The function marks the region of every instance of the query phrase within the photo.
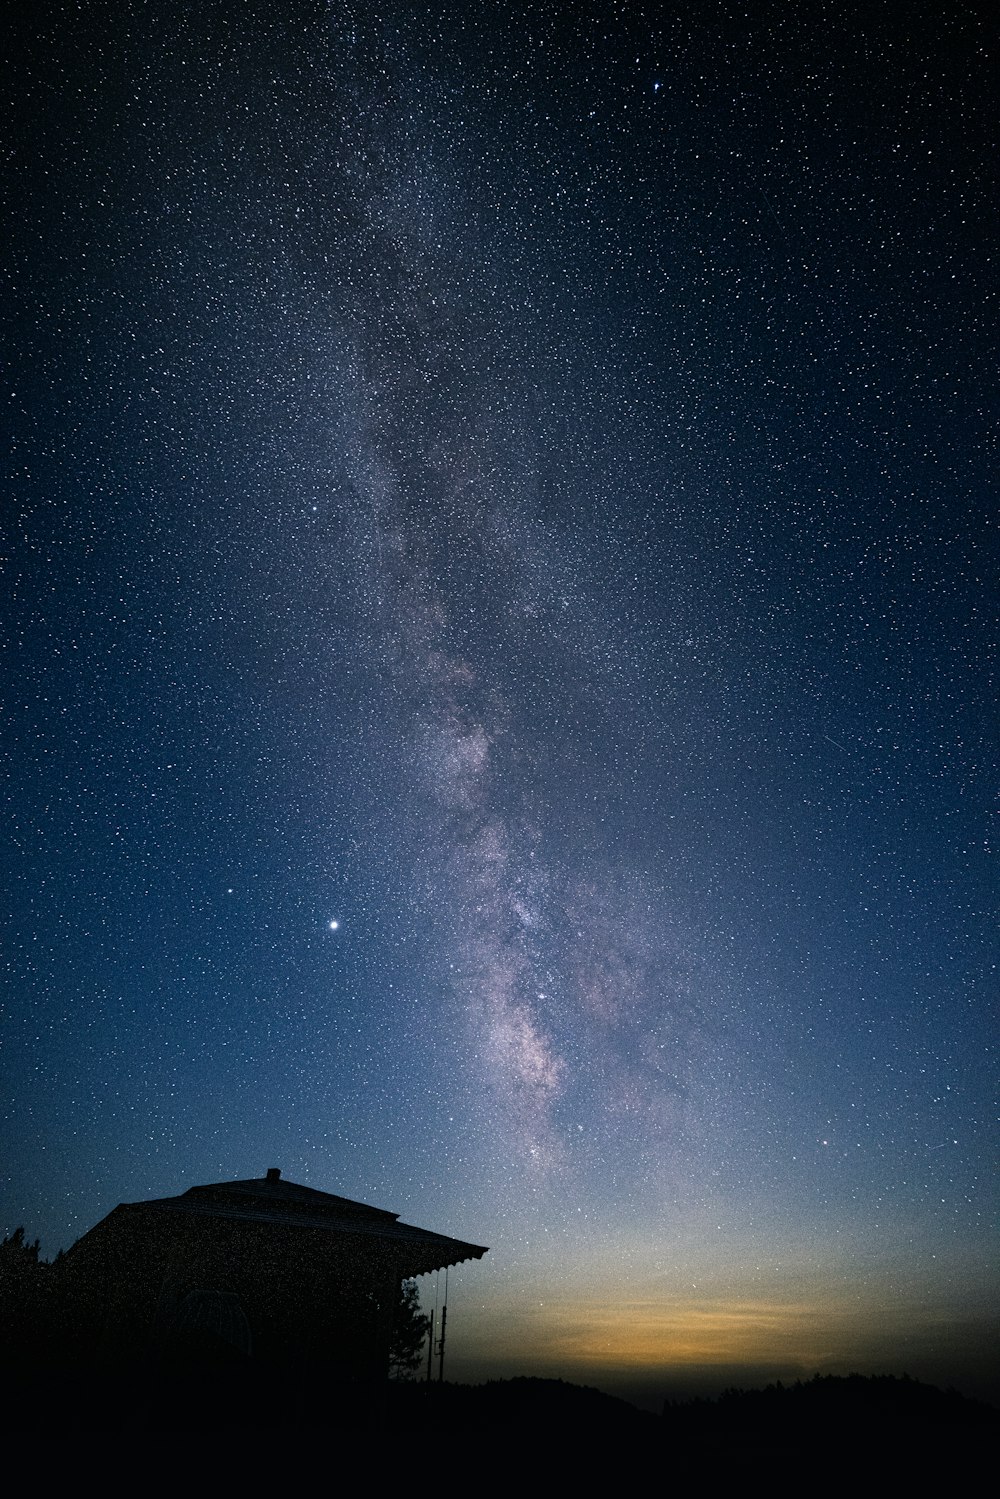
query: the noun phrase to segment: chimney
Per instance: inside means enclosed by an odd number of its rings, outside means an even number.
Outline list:
[[[272,1167],[267,1169],[266,1176],[266,1181],[269,1183],[277,1183],[280,1179],[281,1173],[279,1168]]]

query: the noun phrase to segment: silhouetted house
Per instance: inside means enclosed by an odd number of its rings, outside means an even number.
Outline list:
[[[60,1293],[65,1315],[75,1328],[79,1352],[105,1366],[256,1367],[344,1385],[385,1380],[392,1317],[403,1280],[482,1256],[487,1249],[400,1222],[396,1214],[281,1179],[274,1168],[263,1178],[193,1187],[178,1197],[119,1205],[71,1248],[60,1265]]]

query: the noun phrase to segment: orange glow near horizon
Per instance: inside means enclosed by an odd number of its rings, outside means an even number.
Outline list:
[[[688,1300],[677,1297],[609,1301],[579,1297],[554,1299],[506,1309],[508,1315],[497,1321],[495,1311],[463,1309],[451,1376],[466,1379],[532,1374],[591,1382],[611,1378],[721,1369],[736,1378],[739,1370],[770,1369],[793,1378],[823,1372],[917,1371],[954,1340],[967,1348],[971,1329],[916,1303],[878,1301],[873,1297],[756,1299],[721,1296]]]
[[[810,1305],[750,1301],[726,1303],[708,1301],[684,1304],[633,1302],[603,1306],[574,1302],[552,1306],[544,1324],[533,1329],[540,1334],[538,1352],[578,1367],[589,1365],[635,1369],[672,1365],[815,1359],[829,1353],[831,1341],[841,1342],[848,1330],[842,1325],[835,1332],[828,1309]]]

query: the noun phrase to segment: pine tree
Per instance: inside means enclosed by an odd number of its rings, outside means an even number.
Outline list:
[[[424,1345],[430,1325],[430,1318],[421,1312],[418,1289],[413,1280],[402,1282],[399,1300],[395,1311],[390,1348],[389,1369],[390,1379],[412,1379],[420,1365]]]

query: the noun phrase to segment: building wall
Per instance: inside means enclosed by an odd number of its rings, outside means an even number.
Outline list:
[[[200,1216],[137,1205],[119,1208],[93,1230],[67,1259],[64,1302],[77,1320],[83,1345],[90,1345],[97,1360],[106,1365],[131,1359],[177,1363],[245,1358],[276,1368],[322,1370],[330,1379],[370,1381],[385,1378],[392,1315],[403,1273],[396,1247],[374,1238],[282,1224]],[[241,1332],[240,1312],[250,1339]]]

